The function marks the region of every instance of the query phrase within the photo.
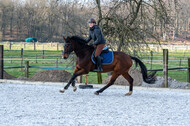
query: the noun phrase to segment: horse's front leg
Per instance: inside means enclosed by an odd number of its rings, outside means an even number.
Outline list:
[[[66,92],[65,91],[65,89],[66,91],[72,82],[73,90],[74,91],[78,90],[77,89],[75,85],[75,81],[76,77],[82,75],[83,74],[87,74],[88,72],[87,73],[85,69],[80,69],[79,71],[75,71],[75,72],[71,78],[68,83],[64,88],[64,89],[59,91],[62,93]]]
[[[74,81],[77,76],[77,75],[78,74],[74,73],[68,83],[64,88],[64,89],[59,91],[62,93],[66,92],[64,91],[67,90],[71,83],[74,83]]]
[[[74,92],[78,89],[77,88],[75,85],[76,81],[74,80],[72,83],[73,90]]]

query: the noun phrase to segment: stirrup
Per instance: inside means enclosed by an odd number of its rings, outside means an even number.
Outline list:
[[[98,66],[98,64],[96,64],[95,69],[94,67],[93,71],[98,72],[99,71],[103,71],[102,67]]]
[[[95,72],[103,71],[103,69],[102,68],[98,68],[93,70]]]
[[[99,69],[98,67],[98,71],[102,71],[104,70],[100,67]]]

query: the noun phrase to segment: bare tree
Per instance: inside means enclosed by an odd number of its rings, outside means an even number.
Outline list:
[[[62,41],[62,35],[78,35],[83,36],[88,33],[88,28],[87,21],[90,17],[94,17],[98,19],[98,23],[102,28],[105,35],[108,41],[116,45],[116,49],[120,51],[129,47],[136,49],[139,45],[139,43],[146,42],[146,40],[154,38],[154,39],[158,40],[161,38],[166,41],[171,35],[172,32],[175,39],[175,35],[183,35],[188,39],[189,23],[189,4],[179,4],[177,0],[117,0],[119,1],[111,0],[105,0],[107,1],[99,0],[89,1],[82,2],[78,0],[73,1],[67,0],[28,0],[23,3],[21,0],[7,0],[5,1],[0,1],[0,30],[2,34],[2,39],[5,40],[23,40],[27,37],[37,37],[41,41]],[[184,3],[189,3],[189,0],[180,0]]]
[[[114,37],[115,38],[119,40],[116,45],[117,45],[117,50],[121,52],[122,48],[126,50],[129,46],[135,49],[139,42],[144,42],[148,38],[153,38],[157,40],[159,40],[159,36],[163,35],[162,37],[166,40],[167,28],[169,23],[170,25],[170,13],[172,8],[169,6],[171,3],[175,4],[176,0],[167,2],[163,0],[151,0],[147,1],[141,0],[128,0],[110,1],[110,3],[108,6],[108,10],[101,14],[100,14],[102,11],[100,7],[100,0],[96,0],[97,6],[99,10],[99,21],[100,21],[104,22],[103,26],[104,32],[107,36],[110,36],[110,41],[112,41]],[[161,27],[157,30],[158,28],[156,27]],[[158,35],[159,32],[161,34],[159,35]]]

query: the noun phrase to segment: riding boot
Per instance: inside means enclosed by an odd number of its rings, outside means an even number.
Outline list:
[[[102,66],[102,58],[99,54],[96,58],[95,56],[96,60],[97,69],[93,70],[96,71],[103,71]]]

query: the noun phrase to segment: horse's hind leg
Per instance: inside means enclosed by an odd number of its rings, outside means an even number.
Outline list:
[[[95,92],[96,95],[100,95],[98,94],[101,93],[110,86],[114,84],[115,81],[120,74],[113,73],[111,78],[108,84],[99,90]]]
[[[131,95],[133,91],[133,78],[129,75],[128,71],[124,74],[121,75],[129,82],[129,92],[124,95],[128,96]]]

